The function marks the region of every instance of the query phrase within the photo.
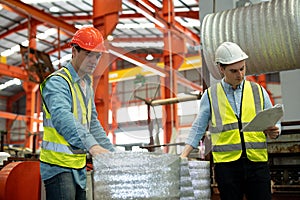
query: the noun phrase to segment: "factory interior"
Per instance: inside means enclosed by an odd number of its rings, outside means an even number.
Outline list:
[[[280,118],[281,134],[277,140],[267,139],[268,163],[270,168],[272,200],[290,199],[300,199],[300,93],[297,88],[300,84],[300,0],[127,0],[0,0],[0,137],[0,200],[41,200],[45,199],[45,189],[41,180],[39,156],[43,137],[43,108],[39,85],[48,75],[64,66],[72,57],[70,41],[76,31],[84,26],[94,26],[103,34],[106,51],[102,56],[93,75],[93,84],[96,108],[100,122],[112,144],[118,150],[113,161],[106,157],[102,161],[87,159],[87,200],[123,199],[176,199],[185,200],[220,199],[218,187],[214,174],[214,167],[211,151],[209,130],[201,139],[198,147],[191,152],[186,163],[180,160],[180,155],[183,150],[192,125],[198,114],[201,97],[205,90],[222,79],[214,60],[214,52],[220,43],[227,41],[238,43],[249,57],[246,61],[247,65],[246,80],[258,83],[266,89],[273,105],[280,104],[284,105],[284,115]],[[117,169],[118,174],[111,174],[107,181],[112,177],[128,190],[118,189],[114,182],[106,182],[101,185],[100,179],[109,175],[111,168]],[[172,169],[170,173],[158,177],[159,169],[166,167]],[[145,178],[141,184],[128,179],[127,172],[139,180]],[[183,168],[187,168],[190,176],[182,177]],[[103,194],[103,185],[110,193]],[[147,182],[150,186],[139,190]],[[170,197],[161,196],[168,192]],[[102,163],[111,163],[111,167]],[[146,192],[146,198],[140,194]],[[125,192],[121,198],[120,191]]]

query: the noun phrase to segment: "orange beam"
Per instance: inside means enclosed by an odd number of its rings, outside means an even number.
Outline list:
[[[7,1],[2,1],[0,2],[10,7],[14,10],[23,12],[42,22],[44,22],[51,25],[55,27],[59,27],[71,36],[75,33],[77,29],[72,25],[65,22],[59,18],[53,16],[45,12],[34,7],[24,3],[20,1],[12,0],[5,0]]]
[[[10,29],[2,34],[0,35],[0,39],[1,39],[13,33],[26,29],[28,29],[28,22],[23,22],[25,23],[22,23],[15,27],[11,29]],[[32,24],[30,25],[36,26],[42,24],[42,23],[36,20],[32,19],[30,23]]]
[[[8,11],[17,13],[19,15],[24,17],[25,19],[27,17],[26,14],[23,13],[19,11],[15,10],[8,6],[4,4],[2,4],[3,8],[4,9]],[[0,2],[2,2],[4,1],[0,0]]]
[[[12,113],[3,111],[0,111],[0,118],[8,119],[13,120],[17,120],[26,121],[24,122],[28,121],[28,116],[17,114]],[[35,118],[34,117],[33,121],[39,123],[43,122],[42,120]]]
[[[28,80],[29,76],[28,78],[28,73],[23,69],[22,68],[9,65],[2,63],[0,63],[0,74],[3,75],[11,77],[17,78],[21,80]]]
[[[163,29],[164,37],[164,49],[163,53],[165,69],[172,72],[178,69],[183,61],[183,56],[185,52],[185,45],[183,37],[176,37],[177,35],[172,30],[170,35],[168,34],[171,27],[169,26],[175,22],[174,5],[172,0],[163,0],[162,15],[164,19],[168,24],[167,28]],[[164,130],[164,143],[166,144],[171,142],[173,127],[177,129],[178,125],[177,110],[177,104],[171,104],[169,105],[164,105],[165,111],[163,115],[163,121],[165,121]],[[177,84],[177,73],[170,73],[170,76],[162,79],[161,93],[163,99],[167,99],[174,98],[177,93],[178,89]],[[168,146],[164,151],[168,152]],[[171,42],[169,39],[169,35],[171,38]]]
[[[112,51],[115,52],[111,54],[113,54],[116,53],[121,56],[121,58],[128,61],[129,63],[131,59],[131,61],[135,61],[148,67],[149,67],[149,71],[151,71],[150,68],[151,68],[155,71],[156,71],[161,74],[165,76],[169,75],[168,74],[165,70],[151,63],[147,62],[143,59],[142,59],[135,55],[121,48],[115,47],[111,45],[109,47],[109,51],[112,52]]]
[[[15,120],[27,121],[29,117],[24,115],[16,114],[8,112],[2,111],[0,111],[0,118]],[[44,121],[36,118],[34,118],[33,121],[39,123],[43,122]]]
[[[111,132],[112,136],[112,143],[115,144],[116,144],[116,140],[115,129],[119,128],[118,127],[118,123],[117,114],[118,109],[121,107],[121,103],[118,97],[118,93],[117,88],[118,88],[118,84],[119,83],[115,82],[111,84],[111,88],[110,105],[110,109],[112,112],[112,124],[110,132]],[[117,70],[117,64],[118,63],[114,62],[112,64],[112,70]]]
[[[186,12],[175,12],[175,16],[184,17],[198,20],[200,19],[199,16],[199,11],[190,11]],[[200,27],[200,24],[199,25]]]
[[[78,15],[74,16],[61,16],[60,19],[62,19],[64,21],[71,21],[88,20],[93,20],[93,16],[91,15]],[[186,18],[199,19],[199,11],[189,11],[187,12],[175,12],[175,16],[186,17]],[[146,17],[145,16],[139,13],[134,13],[132,14],[121,14],[120,13],[119,18],[126,19],[142,18]]]
[[[2,118],[14,120],[21,120],[26,122],[27,121],[27,117],[23,115],[16,114],[2,111],[0,111],[0,118]]]
[[[26,122],[27,128],[26,132],[32,133],[33,131],[33,125],[34,119],[33,117],[35,112],[36,104],[37,91],[39,87],[39,85],[35,83],[31,82],[24,82],[23,85],[23,87],[26,93],[26,116],[30,116],[30,117]],[[32,147],[33,136],[27,135],[25,141],[25,147],[33,148]]]
[[[108,54],[104,54],[100,61],[96,70],[94,74],[94,86],[96,86],[95,91],[95,101],[96,109],[98,113],[98,119],[100,120],[104,130],[108,133],[109,129],[108,124],[109,97],[109,82],[108,73],[109,75],[110,55]],[[118,23],[119,19],[119,14],[122,10],[122,0],[93,0],[93,24],[96,28],[102,32],[104,38],[105,38],[112,33]]]
[[[28,21],[25,22],[20,24],[14,28],[12,29],[10,29],[4,33],[0,35],[0,39],[1,39],[9,35],[18,31],[25,30],[23,29],[28,29]],[[4,5],[4,9],[9,11],[14,12],[25,18],[28,17],[22,13],[12,9],[8,6]],[[39,25],[44,23],[36,19],[31,19],[30,22],[32,26],[37,26]],[[77,17],[79,18],[80,19],[82,17],[78,16],[77,15],[75,19],[74,17],[74,20],[78,20]],[[46,26],[48,26],[48,24],[46,23],[43,24]],[[91,16],[88,16],[89,19],[91,19]],[[62,17],[61,19],[64,21],[65,21]],[[63,31],[62,33],[64,33]],[[67,33],[66,35],[68,35]]]

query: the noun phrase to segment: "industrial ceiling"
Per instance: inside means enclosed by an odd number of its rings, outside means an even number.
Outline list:
[[[31,32],[31,26],[36,26],[36,50],[49,54],[53,67],[57,69],[59,61],[62,64],[70,59],[70,48],[68,48],[68,44],[73,34],[63,34],[63,30],[58,34],[57,27],[53,26],[52,20],[60,20],[68,24],[75,29],[87,25],[93,25],[93,0],[50,0],[46,1],[40,0],[33,0],[29,1],[25,0],[20,1],[6,0],[0,0],[0,52],[2,65],[0,67],[0,85],[14,78],[8,76],[2,72],[9,70],[8,66],[18,67],[22,68],[22,57],[20,51],[20,45],[24,46],[28,46],[28,39]],[[159,27],[159,21],[156,12],[162,10],[163,0],[138,0],[134,1],[130,0],[122,0],[122,10],[119,14],[119,20],[117,26],[106,40],[113,46],[127,50],[146,54],[149,53],[155,53],[162,54],[163,46],[163,33]],[[200,36],[199,4],[198,0],[173,0],[174,5],[175,19],[181,29],[182,33],[190,37],[192,42],[187,43],[187,48],[195,49],[199,45]],[[11,86],[10,88],[0,89],[0,96],[9,96],[17,92],[21,91],[20,86]]]

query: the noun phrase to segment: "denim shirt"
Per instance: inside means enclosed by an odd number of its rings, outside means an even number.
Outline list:
[[[211,119],[211,115],[210,104],[207,92],[207,90],[206,89],[200,100],[200,103],[199,112],[196,118],[193,123],[188,137],[186,141],[186,144],[188,144],[195,148],[197,148],[199,144],[199,143],[206,131],[206,129]],[[240,114],[240,109],[242,93],[242,89],[243,87],[244,81],[234,90],[231,85],[225,82],[223,77],[221,83],[222,85],[226,94],[228,100],[236,115],[239,116]],[[269,96],[266,90],[262,87],[263,91],[264,105],[264,109],[272,108],[272,104]],[[277,126],[280,127],[280,123],[277,123]]]
[[[66,80],[59,76],[52,76],[47,81],[43,90],[42,96],[51,114],[52,122],[57,131],[64,137],[69,144],[77,148],[88,150],[93,146],[97,144],[111,151],[115,151],[113,147],[98,119],[94,101],[92,101],[92,115],[89,130],[86,129],[80,122],[76,120],[72,112],[72,95]],[[46,180],[62,172],[72,172],[76,182],[83,190],[86,186],[86,168],[80,169],[79,170],[62,167],[41,162],[40,165],[41,176],[42,180]],[[80,79],[70,62],[65,67],[70,71],[73,81],[79,83]],[[89,98],[94,98],[94,94],[88,93],[85,95],[86,105]],[[85,76],[86,84],[90,85],[91,83],[89,76]]]

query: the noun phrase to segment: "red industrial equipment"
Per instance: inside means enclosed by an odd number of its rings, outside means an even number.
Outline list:
[[[41,188],[40,167],[38,161],[26,161],[24,162],[14,162],[10,163],[3,168],[0,172],[0,200],[15,200],[19,199],[26,200],[41,200]]]

